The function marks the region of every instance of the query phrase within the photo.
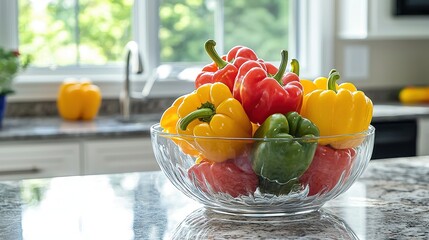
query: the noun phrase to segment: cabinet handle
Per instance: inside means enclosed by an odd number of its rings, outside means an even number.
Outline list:
[[[41,170],[39,168],[33,167],[34,168],[22,169],[10,170],[0,171],[0,175],[11,175],[28,174],[35,174],[40,172]]]

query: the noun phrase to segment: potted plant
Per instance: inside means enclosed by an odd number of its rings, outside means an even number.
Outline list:
[[[27,56],[22,60],[19,51],[15,50],[7,50],[0,47],[0,127],[2,126],[2,122],[6,104],[6,96],[9,94],[14,93],[14,90],[12,88],[12,83],[17,74],[21,71],[27,68],[30,62],[30,58],[31,57]]]

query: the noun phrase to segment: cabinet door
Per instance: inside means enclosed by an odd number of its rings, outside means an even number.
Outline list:
[[[158,164],[156,162],[153,152],[150,138],[134,138],[130,139],[106,140],[98,140],[88,141],[84,143],[84,174],[101,174],[114,173],[135,172],[159,170]]]
[[[0,146],[0,180],[10,180],[32,178],[39,178],[63,176],[78,175],[80,174],[80,144],[76,143],[28,142],[23,143],[7,144]]]

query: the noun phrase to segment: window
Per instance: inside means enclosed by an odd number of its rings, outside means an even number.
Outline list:
[[[133,77],[135,90],[141,90],[143,86],[142,82],[150,77],[152,72],[159,71],[158,81],[153,88],[156,96],[157,89],[163,89],[161,95],[176,94],[182,85],[188,91],[192,85],[192,81],[202,66],[211,61],[204,51],[203,43],[210,38],[215,39],[217,43],[216,49],[220,53],[225,53],[234,45],[244,45],[255,49],[259,57],[269,61],[279,62],[281,49],[288,49],[291,57],[300,59],[302,72],[306,72],[309,77],[318,73],[330,60],[321,54],[330,50],[323,44],[328,42],[326,27],[326,21],[330,19],[326,14],[332,15],[332,0],[328,0],[322,4],[315,0],[263,0],[257,1],[237,0],[231,1],[217,0],[24,0],[12,1],[0,1],[0,45],[15,46],[19,45],[21,52],[30,52],[34,59],[30,69],[19,78],[19,87],[32,86],[28,93],[35,91],[34,85],[42,84],[39,89],[49,89],[46,84],[50,82],[52,90],[55,94],[55,84],[67,77],[88,77],[101,86],[105,97],[117,97],[121,88],[125,55],[124,46],[131,39],[138,42],[143,56],[146,75]],[[174,89],[167,83],[174,80]],[[32,96],[46,96],[46,93]],[[54,98],[53,93],[47,98]],[[320,27],[323,22],[325,27]]]
[[[19,23],[18,30],[20,51],[33,54],[33,67],[55,69],[59,67],[65,67],[106,66],[122,62],[123,50],[126,43],[132,39],[131,24],[132,8],[133,4],[132,0],[124,1],[108,1],[74,0],[19,0]]]
[[[269,60],[278,60],[280,55],[280,48],[287,48],[289,40],[290,0],[265,0],[255,1],[237,0],[233,1],[213,0],[162,0],[160,4],[160,26],[161,62],[206,62],[210,60],[204,51],[203,44],[209,37],[218,41],[217,52],[226,52],[235,45],[244,45],[255,49],[261,58]]]

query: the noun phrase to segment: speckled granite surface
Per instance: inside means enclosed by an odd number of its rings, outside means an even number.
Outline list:
[[[153,114],[134,115],[132,121],[122,121],[120,115],[104,116],[97,117],[94,121],[65,121],[57,117],[43,117],[21,118],[8,118],[3,121],[3,125],[0,131],[0,142],[5,141],[38,140],[72,139],[107,138],[111,138],[135,136],[149,136],[149,130],[151,126],[159,121],[162,113],[151,113]]]
[[[57,117],[58,113],[56,103],[55,101],[42,101],[38,102],[8,102],[7,105],[5,115],[6,118],[36,117]],[[161,112],[168,107],[169,107],[174,100],[174,98],[161,98],[159,99],[149,99],[146,101],[140,101],[134,100],[132,101],[131,110],[133,114],[139,114],[156,113]],[[104,99],[100,107],[99,114],[101,116],[110,116],[119,114],[119,99]]]
[[[149,136],[149,129],[152,124],[158,122],[163,111],[169,107],[174,100],[173,98],[164,98],[162,99],[150,99],[146,101],[133,101],[131,107],[132,113],[132,117],[131,121],[122,121],[119,112],[119,102],[117,99],[103,100],[98,117],[93,121],[66,121],[61,119],[58,114],[55,101],[45,102],[16,102],[8,103],[3,121],[0,128],[0,141],[40,140],[59,139],[88,138],[107,138],[138,136]]]
[[[325,205],[321,211],[307,215],[296,217],[251,218],[230,216],[214,213],[188,198],[173,187],[160,172],[135,173],[116,175],[106,175],[29,180],[18,182],[0,182],[0,239],[28,240],[49,239],[239,239],[423,239],[429,239],[429,157],[423,157],[378,160],[371,161],[364,175],[344,194]]]

